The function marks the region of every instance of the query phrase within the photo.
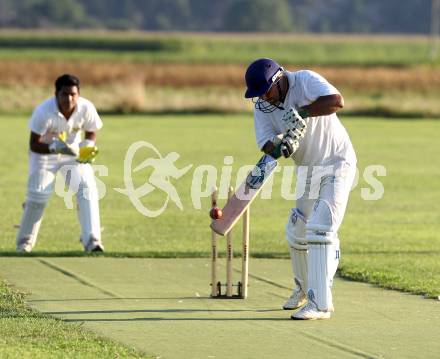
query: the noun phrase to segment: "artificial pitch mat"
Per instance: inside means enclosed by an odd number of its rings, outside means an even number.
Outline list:
[[[210,263],[208,259],[151,259],[85,258],[16,258],[2,257],[0,261],[0,276],[19,289],[29,293],[27,302],[39,311],[62,318],[68,322],[81,322],[88,328],[102,335],[138,348],[146,353],[162,358],[400,358],[440,358],[440,302],[406,294],[379,289],[369,285],[341,280],[335,280],[334,291],[336,313],[330,321],[293,321],[289,319],[291,312],[279,309],[290,292],[290,260],[250,259],[249,298],[245,300],[235,299],[230,300],[209,298]],[[224,268],[220,268],[220,274],[224,277]],[[240,260],[235,263],[238,269]],[[237,269],[235,276],[240,277]]]

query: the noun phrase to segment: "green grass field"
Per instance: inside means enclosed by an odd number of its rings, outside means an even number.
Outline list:
[[[100,337],[83,328],[80,324],[67,324],[58,319],[44,315],[30,309],[25,305],[23,294],[12,290],[0,282],[0,352],[2,358],[98,358],[120,358],[146,358],[143,354],[114,342],[108,339]]]
[[[371,66],[375,65],[408,66],[433,63],[429,57],[429,41],[427,37],[389,36],[343,36],[331,35],[317,36],[278,34],[267,35],[207,34],[168,34],[93,32],[57,33],[51,32],[1,31],[0,36],[0,59],[41,59],[86,60],[143,61],[201,63],[247,63],[258,57],[274,57],[281,63],[295,65],[350,65]],[[438,58],[434,63],[438,64]]]
[[[241,303],[199,302],[198,297],[185,311],[173,310],[175,296],[186,296],[186,277],[195,280],[194,288],[208,288],[208,267],[205,263],[210,255],[209,196],[199,198],[193,195],[196,168],[205,165],[216,171],[218,186],[225,156],[233,156],[232,183],[235,187],[237,170],[244,165],[253,165],[261,155],[255,145],[251,113],[243,113],[241,89],[181,88],[137,87],[133,85],[85,87],[83,93],[102,109],[115,112],[127,108],[124,100],[136,98],[133,111],[224,110],[234,108],[237,114],[169,114],[125,116],[103,115],[105,126],[99,136],[100,155],[96,164],[105,166],[109,172],[98,176],[104,196],[100,203],[106,257],[199,258],[178,260],[180,266],[187,262],[172,290],[167,278],[172,271],[160,270],[161,281],[141,268],[148,260],[127,259],[127,265],[118,259],[108,258],[97,263],[97,258],[40,258],[45,257],[86,257],[79,242],[79,230],[74,201],[72,209],[67,209],[62,198],[54,194],[48,206],[32,260],[5,257],[24,256],[15,252],[15,225],[19,223],[26,191],[28,134],[26,113],[35,105],[35,99],[46,97],[48,88],[37,81],[42,75],[39,60],[65,63],[94,64],[111,63],[112,68],[133,63],[212,64],[246,64],[257,57],[272,57],[284,65],[309,66],[361,67],[362,77],[367,67],[381,66],[395,67],[400,71],[436,69],[440,60],[429,60],[429,40],[425,37],[342,36],[203,34],[165,34],[102,32],[38,32],[1,30],[0,35],[0,61],[12,63],[23,61],[22,67],[33,63],[31,84],[21,81],[21,67],[17,66],[20,80],[0,88],[0,128],[4,135],[0,157],[0,255],[4,270],[0,275],[0,356],[8,358],[146,357],[141,351],[162,353],[157,327],[177,329],[181,324],[189,332],[204,327],[192,310],[209,317],[209,327],[229,322],[232,308],[252,319],[253,329],[259,316],[271,335],[280,337],[279,325],[272,325],[272,315],[264,312],[275,304],[271,288],[262,290],[269,298],[257,297],[258,287],[255,277],[249,300]],[[360,181],[352,193],[346,216],[340,232],[342,255],[338,276],[436,299],[440,297],[440,202],[438,140],[440,121],[426,118],[439,112],[433,75],[422,78],[418,71],[407,79],[411,86],[401,88],[396,85],[367,92],[364,87],[344,90],[349,103],[345,113],[412,115],[413,119],[399,119],[341,116],[354,144],[359,159]],[[163,156],[174,151],[181,154],[175,165],[180,169],[192,164],[188,173],[178,180],[172,180],[182,200],[183,211],[170,201],[164,213],[156,218],[149,218],[138,212],[128,198],[114,189],[124,187],[124,158],[130,145],[138,141],[149,141]],[[280,186],[283,173],[291,163],[281,159],[282,171],[276,174],[271,200],[258,198],[251,209],[251,263],[264,263],[261,268],[251,268],[257,276],[280,279],[276,303],[290,290],[290,277],[281,279],[274,261],[254,258],[288,258],[288,248],[283,234],[289,208],[294,207],[294,201],[282,198]],[[339,314],[329,323],[308,327],[311,333],[330,332],[336,336],[341,332],[327,329],[334,324],[346,330],[342,341],[359,345],[350,335],[351,326],[370,320],[364,328],[375,353],[380,353],[380,340],[375,346],[371,328],[382,318],[382,308],[392,307],[392,323],[403,332],[396,335],[397,342],[406,335],[417,342],[418,329],[407,331],[413,317],[400,315],[408,309],[398,296],[392,303],[386,295],[382,307],[375,307],[374,298],[358,317],[358,307],[352,305],[356,285],[338,279],[335,288]],[[125,309],[116,301],[97,301],[90,327],[75,319],[69,323],[29,308],[25,302],[26,294],[16,288],[39,288],[40,272],[51,295],[41,289],[38,311],[52,313],[44,305],[58,305],[60,314],[88,309],[88,292],[81,283],[71,284],[69,276],[44,267],[45,261],[68,268],[67,273],[80,273],[82,264],[92,266],[85,278],[109,288],[119,281],[123,295],[144,300],[157,295],[155,284],[161,283],[161,296],[169,302],[124,301]],[[387,176],[378,178],[384,185],[384,197],[376,201],[365,201],[360,194],[372,188],[362,175],[369,164],[384,166]],[[122,321],[129,320],[127,327],[145,331],[152,327],[149,339],[139,337],[140,346],[129,340],[125,346],[106,338],[120,339],[121,328],[105,326],[115,317],[115,309]],[[435,332],[436,313],[430,306],[435,301],[423,301],[430,316],[422,335],[426,342]],[[159,209],[167,198],[158,189],[141,200],[149,209]],[[71,292],[86,300],[83,304],[62,302],[50,304],[50,298],[62,297],[66,282]],[[142,186],[152,173],[148,168],[132,174],[136,186]],[[155,153],[144,148],[135,155],[132,168]],[[226,328],[232,333],[250,325],[242,318]],[[206,267],[206,279],[194,271],[193,261],[199,263],[198,270]],[[385,72],[376,81],[387,84],[389,73]],[[210,189],[205,177],[200,188],[207,194]],[[256,302],[262,311],[246,313]],[[160,261],[162,265],[175,267],[175,260]],[[240,247],[240,230],[236,230],[235,246]],[[291,321],[280,321],[281,325],[290,330]],[[221,256],[225,256],[224,241],[220,239]],[[140,285],[131,277],[140,274],[140,282],[149,285]],[[4,280],[8,275],[13,279],[10,287]],[[287,319],[282,311],[277,319]],[[210,107],[214,102],[219,104],[219,109]],[[211,318],[211,309],[219,319]],[[410,313],[418,318],[418,310]],[[25,269],[33,268],[31,275]]]
[[[214,165],[220,174],[224,156],[229,155],[234,158],[232,182],[234,186],[238,168],[245,164],[252,165],[259,156],[254,140],[251,116],[183,115],[182,116],[130,117],[106,116],[99,142],[101,153],[97,163],[108,167],[108,176],[99,177],[106,188],[106,194],[100,203],[107,255],[169,257],[209,256],[209,198],[201,198],[201,209],[195,209],[191,195],[191,187],[195,168],[203,164]],[[434,155],[438,149],[436,137],[440,123],[428,120],[392,120],[365,118],[346,118],[342,115],[357,152],[361,176],[367,165],[384,165],[388,176],[377,178],[383,183],[385,190],[383,198],[377,201],[366,201],[361,198],[361,188],[372,189],[362,177],[352,193],[347,214],[340,233],[342,249],[341,275],[358,280],[368,281],[383,286],[436,297],[440,294],[440,265],[437,259],[440,248],[438,235],[440,214],[438,178],[440,174],[440,160]],[[156,218],[148,218],[138,212],[128,198],[113,189],[124,187],[123,160],[130,144],[142,140],[154,144],[163,156],[173,150],[181,155],[176,164],[179,169],[193,163],[193,168],[179,180],[171,182],[176,186],[183,205],[182,212],[171,200],[164,214]],[[5,137],[1,171],[2,210],[0,248],[3,255],[14,255],[15,224],[19,224],[27,177],[27,118],[2,116],[0,120],[0,131],[11,134]],[[288,253],[283,231],[289,208],[294,206],[294,202],[283,199],[280,193],[281,173],[276,173],[271,200],[257,200],[252,208],[251,223],[251,255],[258,257],[287,257]],[[74,209],[65,209],[63,199],[54,194],[47,210],[34,255],[79,255],[81,248],[78,240],[79,228]],[[166,198],[160,190],[151,193],[141,201],[146,207],[158,209]],[[151,172],[144,170],[132,176],[138,187],[145,182]],[[141,150],[135,155],[133,167],[147,157],[154,156],[151,151]]]
[[[233,184],[238,168],[245,164],[253,164],[259,156],[254,140],[251,115],[180,115],[173,116],[104,116],[105,126],[99,137],[100,154],[97,164],[108,166],[108,176],[99,177],[106,188],[106,194],[100,203],[106,256],[167,257],[208,257],[210,253],[209,198],[201,199],[201,209],[195,209],[191,197],[194,168],[203,164],[215,166],[220,174],[224,156],[233,156]],[[388,176],[379,178],[385,189],[384,197],[377,201],[366,201],[361,198],[361,188],[371,188],[361,177],[359,184],[353,191],[346,217],[340,232],[342,257],[339,274],[344,277],[436,298],[440,293],[439,233],[440,225],[440,212],[438,178],[440,174],[437,134],[440,129],[440,122],[432,120],[395,120],[364,118],[349,118],[342,115],[343,121],[349,132],[357,152],[361,176],[367,165],[384,165]],[[23,296],[3,285],[0,289],[0,343],[6,345],[2,355],[13,357],[78,357],[136,357],[142,355],[129,348],[104,340],[76,325],[70,325],[27,309],[23,302]],[[181,155],[176,164],[179,169],[193,163],[193,168],[179,180],[171,182],[176,186],[184,208],[181,212],[171,201],[165,212],[157,218],[149,218],[141,215],[127,198],[113,189],[124,187],[124,157],[130,144],[142,140],[153,144],[163,156],[174,150]],[[0,256],[18,255],[14,252],[15,232],[14,224],[19,224],[27,177],[27,118],[20,116],[0,116],[0,131],[5,134],[1,156],[0,183],[1,193]],[[288,251],[283,232],[288,210],[295,203],[283,199],[280,194],[281,173],[276,173],[272,200],[258,199],[252,207],[250,252],[252,257],[287,258]],[[78,239],[79,227],[74,209],[66,209],[62,198],[55,195],[51,198],[41,230],[38,243],[32,256],[84,256]],[[166,198],[160,191],[155,191],[142,200],[150,208],[159,208]],[[142,185],[151,173],[145,170],[132,175],[136,186]],[[154,154],[150,151],[140,150],[135,157],[133,167]],[[291,164],[284,160],[282,165]]]

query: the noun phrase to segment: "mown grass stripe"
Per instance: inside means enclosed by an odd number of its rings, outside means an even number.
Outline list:
[[[104,294],[109,296],[113,298],[120,298],[124,297],[116,293],[111,291],[109,291],[94,284],[83,278],[77,274],[62,268],[60,266],[50,262],[50,261],[42,259],[38,259],[39,262],[56,271],[77,281],[83,285],[90,287],[99,291]]]

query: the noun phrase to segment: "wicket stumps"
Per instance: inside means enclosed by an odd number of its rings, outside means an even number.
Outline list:
[[[235,285],[233,283],[233,255],[232,230],[227,233],[226,238],[226,284],[222,284],[218,279],[218,248],[217,235],[212,229],[211,238],[212,253],[211,258],[211,297],[218,298],[240,298],[244,299],[247,297],[248,287],[248,271],[249,253],[248,249],[249,243],[249,231],[250,209],[249,207],[243,214],[242,247],[242,263],[241,280]],[[216,188],[214,188],[211,197],[211,207],[217,207],[218,192]],[[229,187],[228,198],[231,198],[234,193],[233,187]],[[236,294],[233,293],[233,287],[237,288]],[[226,287],[226,292],[222,292],[222,287]]]

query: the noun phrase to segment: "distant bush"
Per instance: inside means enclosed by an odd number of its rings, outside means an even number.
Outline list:
[[[258,57],[272,57],[281,63],[305,66],[320,65],[355,66],[406,66],[439,63],[439,59],[432,61],[429,56],[429,42],[426,37],[383,36],[311,35],[267,34],[254,35],[248,34],[158,34],[133,32],[68,32],[62,33],[9,31],[11,32],[0,32],[0,59],[23,59],[110,60],[115,60],[169,63],[233,63],[246,64]]]
[[[79,49],[88,50],[131,51],[146,51],[150,52],[169,51],[181,51],[183,47],[183,43],[173,38],[163,39],[155,38],[143,39],[128,39],[107,37],[96,37],[52,36],[22,36],[0,37],[0,47],[14,49],[38,48],[53,49]]]

